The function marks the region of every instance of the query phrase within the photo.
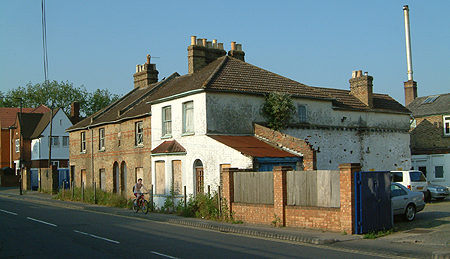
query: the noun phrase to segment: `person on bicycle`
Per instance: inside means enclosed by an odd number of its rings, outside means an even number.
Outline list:
[[[141,198],[142,197],[143,199],[143,191],[142,193],[141,189],[145,189],[148,192],[147,188],[142,184],[142,180],[143,179],[139,178],[137,183],[136,184],[133,188],[134,195],[136,196],[136,204],[134,205],[138,204],[138,202]]]

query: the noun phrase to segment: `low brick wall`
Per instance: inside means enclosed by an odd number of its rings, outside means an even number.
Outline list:
[[[275,218],[274,213],[274,209],[273,205],[255,204],[233,203],[233,211],[235,220],[241,220],[244,222],[258,224],[270,224]]]
[[[8,175],[0,174],[0,186],[5,187],[14,187],[19,186],[19,176],[12,175]]]
[[[234,173],[240,170],[236,168],[224,168],[221,173],[223,188],[222,196],[226,201],[231,214],[233,215],[234,219],[250,223],[265,224],[271,224],[275,220],[279,220],[278,224],[284,226],[312,228],[339,232],[354,233],[355,212],[354,211],[354,173],[361,170],[360,164],[342,164],[339,166],[340,172],[340,208],[311,207],[293,206],[287,206],[287,201],[286,174],[290,167],[278,166],[274,168],[274,175],[273,179],[274,183],[274,201],[273,205],[254,204],[234,203]]]

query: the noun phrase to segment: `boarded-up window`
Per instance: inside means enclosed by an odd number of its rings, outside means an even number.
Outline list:
[[[81,169],[81,183],[85,185],[83,186],[86,186],[86,182],[87,178],[86,173],[86,169]]]
[[[106,169],[102,168],[100,169],[99,170],[99,181],[100,189],[104,191],[106,191],[106,177],[105,170]]]
[[[181,194],[182,192],[182,168],[181,166],[182,164],[180,160],[173,160],[172,163],[172,174],[173,190],[174,194]]]
[[[165,162],[163,161],[156,161],[155,164],[156,183],[155,184],[155,194],[165,194]]]

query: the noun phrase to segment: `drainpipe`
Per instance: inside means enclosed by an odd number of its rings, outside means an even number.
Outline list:
[[[92,187],[94,187],[94,152],[93,135],[93,130],[94,129],[90,128],[91,132],[91,163],[92,179]],[[88,128],[89,130],[89,127]]]

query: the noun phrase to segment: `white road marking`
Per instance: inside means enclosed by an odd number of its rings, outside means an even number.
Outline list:
[[[0,209],[1,212],[7,213],[13,215],[19,215],[16,213],[12,212]]]
[[[153,251],[150,252],[153,254],[155,254],[160,256],[169,258],[174,259],[179,259],[177,257],[173,257],[168,255],[163,254]]]
[[[57,225],[47,222],[36,219],[29,217],[27,217],[27,219],[37,222],[41,223],[55,227],[57,227]]]
[[[75,230],[73,230],[74,232],[85,235],[99,239],[114,243],[118,244],[121,242],[113,240],[106,238],[102,237],[87,233]]]

